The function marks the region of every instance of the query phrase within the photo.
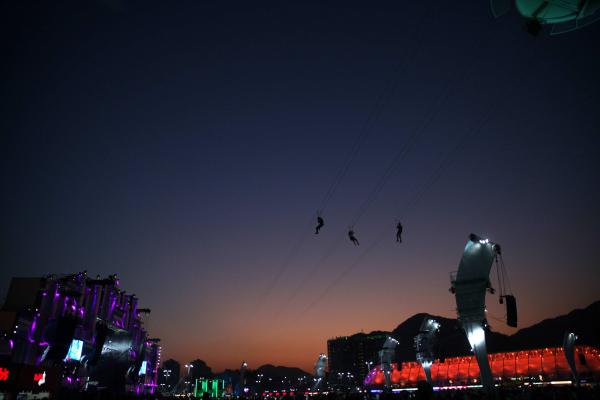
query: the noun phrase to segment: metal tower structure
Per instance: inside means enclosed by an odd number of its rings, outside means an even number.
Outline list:
[[[563,339],[563,346],[564,354],[572,374],[575,383],[579,382],[578,374],[576,369],[575,358],[574,359],[575,354],[574,347],[575,343],[578,338],[574,333],[570,332],[566,332]]]
[[[431,366],[435,360],[435,348],[438,331],[439,333],[440,324],[433,319],[425,317],[422,322],[418,333],[414,340],[415,340],[416,359],[422,366],[424,370],[427,382],[431,385]]]
[[[315,381],[313,387],[313,391],[319,390],[323,380],[325,376],[325,371],[327,364],[327,357],[324,353],[320,353],[314,367]]]
[[[400,343],[397,340],[389,336],[384,343],[382,350],[379,351],[380,362],[381,368],[384,374],[385,380],[385,387],[388,388],[391,386],[391,381],[392,363],[394,358],[396,346]]]
[[[491,390],[493,386],[492,372],[488,362],[484,327],[487,326],[485,299],[487,289],[493,292],[489,278],[492,265],[497,255],[500,251],[500,246],[475,234],[471,234],[465,248],[456,274],[451,274],[451,292],[455,294],[458,318],[466,334],[479,366],[482,385],[487,390]]]

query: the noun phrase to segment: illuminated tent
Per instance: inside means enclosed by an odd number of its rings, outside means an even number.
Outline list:
[[[494,353],[487,356],[493,382],[497,383],[518,381],[529,384],[547,384],[559,382],[570,383],[572,379],[571,369],[563,347],[554,347],[522,351]],[[479,365],[474,356],[446,358],[443,362],[438,359],[431,364],[431,371],[432,385],[437,387],[481,385]],[[600,353],[597,348],[590,346],[575,346],[573,350],[575,356],[573,360],[579,379],[596,380],[600,379]],[[399,364],[393,363],[390,376],[392,387],[416,387],[418,382],[425,380],[425,371],[419,362],[403,362]],[[365,378],[364,385],[368,387],[383,387],[385,383],[385,374],[380,366],[375,366]]]

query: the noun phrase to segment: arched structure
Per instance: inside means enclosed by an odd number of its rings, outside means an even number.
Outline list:
[[[563,342],[563,346],[564,354],[572,374],[574,382],[578,382],[579,380],[575,362],[575,343],[578,337],[574,333],[570,332],[566,332],[564,336]]]
[[[395,349],[399,342],[395,339],[389,336],[384,343],[382,350],[379,351],[380,363],[381,367],[384,373],[385,379],[385,386],[390,387],[391,383],[392,361],[393,363],[395,353]]]
[[[455,294],[458,318],[466,334],[479,366],[481,382],[484,387],[489,390],[493,388],[492,373],[488,362],[484,328],[487,324],[485,312],[486,312],[485,299],[487,289],[491,289],[489,277],[492,265],[500,249],[498,245],[471,233],[464,250],[456,275],[451,277],[451,291]]]
[[[327,365],[327,357],[324,353],[320,353],[318,357],[317,361],[316,361],[314,370],[315,380],[313,387],[313,391],[318,391],[320,388],[325,377],[325,372]]]
[[[433,319],[425,317],[423,320],[420,327],[419,332],[415,338],[415,344],[416,358],[423,368],[427,382],[432,385],[431,374],[431,366],[435,360],[435,352],[434,350],[436,343],[437,334],[441,325]]]

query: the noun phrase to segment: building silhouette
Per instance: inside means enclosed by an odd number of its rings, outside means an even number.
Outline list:
[[[368,334],[360,333],[349,336],[336,337],[327,341],[329,378],[329,382],[334,385],[348,386],[353,385],[360,384],[373,366],[379,364],[379,358],[378,354],[390,333],[386,332],[376,331]]]
[[[180,379],[181,366],[180,363],[173,359],[169,359],[163,362],[162,367],[159,371],[159,385],[163,388],[168,391],[173,390],[179,381]]]

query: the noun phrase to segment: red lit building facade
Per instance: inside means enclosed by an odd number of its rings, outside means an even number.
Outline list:
[[[546,382],[573,379],[562,348],[546,348],[542,349],[490,354],[488,357],[495,382],[505,381]],[[446,358],[444,362],[437,360],[431,366],[432,382],[434,386],[465,385],[479,384],[479,368],[474,356]],[[586,346],[576,346],[575,351],[576,368],[580,379],[600,381],[600,354],[597,348]],[[392,385],[396,387],[415,387],[418,381],[426,380],[423,369],[417,361],[394,364],[391,379]],[[378,366],[370,371],[364,382],[365,386],[380,386],[384,384],[385,380],[382,369]]]

